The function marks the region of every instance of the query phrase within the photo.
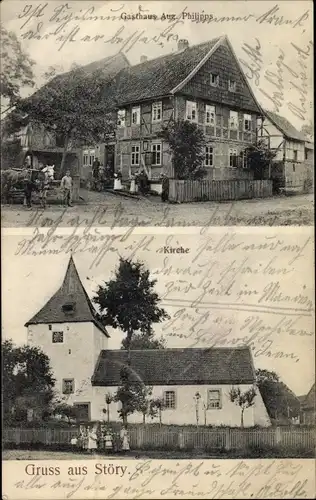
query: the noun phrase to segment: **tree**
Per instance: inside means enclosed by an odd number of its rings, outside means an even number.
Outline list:
[[[241,426],[243,429],[244,425],[244,413],[246,409],[253,406],[254,404],[254,400],[256,396],[256,392],[254,388],[253,387],[248,390],[244,392],[243,393],[239,387],[237,388],[232,388],[229,393],[230,399],[231,401],[241,408]]]
[[[20,93],[21,87],[34,87],[34,76],[32,67],[35,63],[30,58],[28,54],[22,50],[21,44],[14,32],[8,31],[1,25],[1,67],[0,86],[2,99],[8,102],[8,107],[11,108],[20,100]]]
[[[313,142],[314,138],[314,127],[312,122],[310,119],[309,123],[304,124],[301,128],[301,132],[306,136],[307,140]]]
[[[205,138],[203,133],[196,124],[183,119],[178,121],[172,122],[166,127],[165,126],[159,135],[168,142],[172,156],[175,175],[177,179],[200,179],[204,177],[206,173],[206,170],[203,165],[205,154]]]
[[[52,414],[55,416],[67,419],[69,424],[70,424],[75,420],[78,418],[78,408],[73,405],[70,405],[65,402],[59,402],[52,411]]]
[[[159,307],[160,297],[154,290],[157,280],[150,279],[150,273],[141,262],[128,259],[120,258],[118,267],[115,272],[115,277],[103,285],[99,287],[93,300],[99,306],[100,312],[100,318],[104,325],[121,329],[126,335],[124,342],[125,349],[130,351],[132,343],[132,338],[135,333],[139,333],[149,337],[153,336],[153,324],[161,322],[169,317],[165,310]],[[129,351],[128,358],[130,358]]]
[[[132,337],[130,344],[130,350],[153,349],[164,349],[166,344],[166,340],[162,338],[155,338],[153,334],[135,333]],[[126,350],[128,347],[127,337],[122,340],[121,348]]]
[[[127,351],[127,366],[121,369],[121,387],[117,390],[116,398],[123,404],[120,413],[125,426],[127,422],[127,416],[135,411],[137,407],[135,392],[138,388],[129,380],[131,363],[130,352],[134,333],[138,333],[151,337],[153,333],[153,324],[161,322],[169,317],[165,310],[158,306],[160,300],[159,296],[154,290],[156,280],[151,280],[149,272],[141,262],[120,258],[118,267],[115,272],[115,278],[99,287],[93,300],[100,308],[100,318],[104,325],[121,329],[126,335],[124,346]]]
[[[54,387],[55,381],[53,377],[48,356],[37,347],[24,346],[20,347],[16,347],[11,340],[5,340],[2,344],[3,382],[3,407],[4,419],[9,420],[17,409],[24,408],[24,419],[25,417],[26,409],[32,409],[37,413],[48,413],[54,397]]]
[[[114,129],[114,118],[115,104],[111,90],[113,82],[100,70],[88,74],[83,68],[78,67],[67,73],[57,76],[28,98],[20,101],[10,120],[14,122],[11,128],[19,128],[21,119],[25,120],[26,116],[29,123],[59,135],[63,144],[63,154],[59,173],[63,173],[67,154],[70,146],[81,144],[93,144],[97,142],[104,142]]]
[[[149,415],[153,418],[157,415],[158,412],[160,427],[162,424],[162,412],[165,408],[165,403],[163,398],[157,398],[150,401]]]
[[[291,417],[295,417],[299,415],[300,407],[299,401],[295,395],[284,382],[280,380],[279,376],[274,372],[260,369],[256,371],[256,382],[270,418],[277,420],[279,422],[287,422]]]
[[[250,170],[254,173],[254,178],[259,180],[264,178],[265,173],[267,172],[270,179],[272,165],[277,153],[269,148],[265,141],[258,141],[258,143],[250,145],[249,147],[245,149],[244,154],[247,161],[247,165]]]

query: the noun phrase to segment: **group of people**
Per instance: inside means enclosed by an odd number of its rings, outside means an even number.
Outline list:
[[[127,429],[123,427],[120,432],[118,437],[109,425],[101,424],[96,423],[89,426],[80,425],[79,434],[71,439],[71,446],[75,449],[85,451],[92,453],[97,450],[100,451],[114,452],[118,451],[122,452],[126,452],[130,449]]]

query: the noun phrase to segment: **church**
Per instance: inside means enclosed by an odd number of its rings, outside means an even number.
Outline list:
[[[61,286],[42,308],[26,323],[28,344],[39,347],[49,358],[56,382],[56,391],[68,404],[77,406],[80,420],[93,421],[103,420],[106,407],[106,396],[115,393],[120,383],[120,371],[127,361],[127,351],[120,349],[109,349],[110,335],[102,323],[81,281],[72,256],[71,257]],[[152,399],[163,399],[162,424],[196,424],[198,415],[201,424],[217,426],[221,425],[234,426],[241,426],[241,409],[236,403],[231,401],[229,392],[233,388],[239,388],[243,393],[253,387],[256,392],[253,406],[244,411],[244,425],[248,427],[256,425],[269,426],[270,420],[259,391],[255,384],[255,372],[251,351],[248,346],[230,348],[169,348],[158,350],[131,350],[130,380],[140,381],[152,389]],[[113,402],[108,407],[110,421],[119,421],[118,403]],[[135,413],[128,417],[129,422],[136,423],[143,421],[143,414]]]

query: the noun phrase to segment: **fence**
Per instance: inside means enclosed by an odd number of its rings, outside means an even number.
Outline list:
[[[170,179],[169,184],[169,201],[183,203],[197,201],[228,201],[244,199],[272,197],[272,181],[268,180],[220,180],[216,181],[208,180],[193,181],[187,180],[176,180]]]
[[[283,427],[255,428],[244,429],[236,428],[201,428],[187,430],[183,427],[178,429],[174,427],[164,426],[160,427],[148,425],[129,426],[130,445],[131,449],[176,449],[239,450],[251,447],[267,447],[272,448],[283,447],[287,449],[297,448],[310,450],[315,448],[316,436],[314,428]],[[78,429],[74,427],[70,429],[50,428],[25,429],[21,428],[3,428],[3,445],[30,445],[34,444],[51,445],[69,445],[71,438],[78,435]]]

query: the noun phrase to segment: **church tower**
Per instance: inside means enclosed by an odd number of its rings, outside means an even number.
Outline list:
[[[91,418],[92,387],[91,380],[97,360],[102,349],[107,349],[109,336],[105,328],[100,322],[97,314],[84,288],[72,257],[69,261],[66,273],[61,286],[58,290],[36,315],[25,324],[28,331],[28,345],[37,346],[50,358],[50,363],[56,380],[55,387],[56,391],[65,402],[79,406],[84,421]]]

